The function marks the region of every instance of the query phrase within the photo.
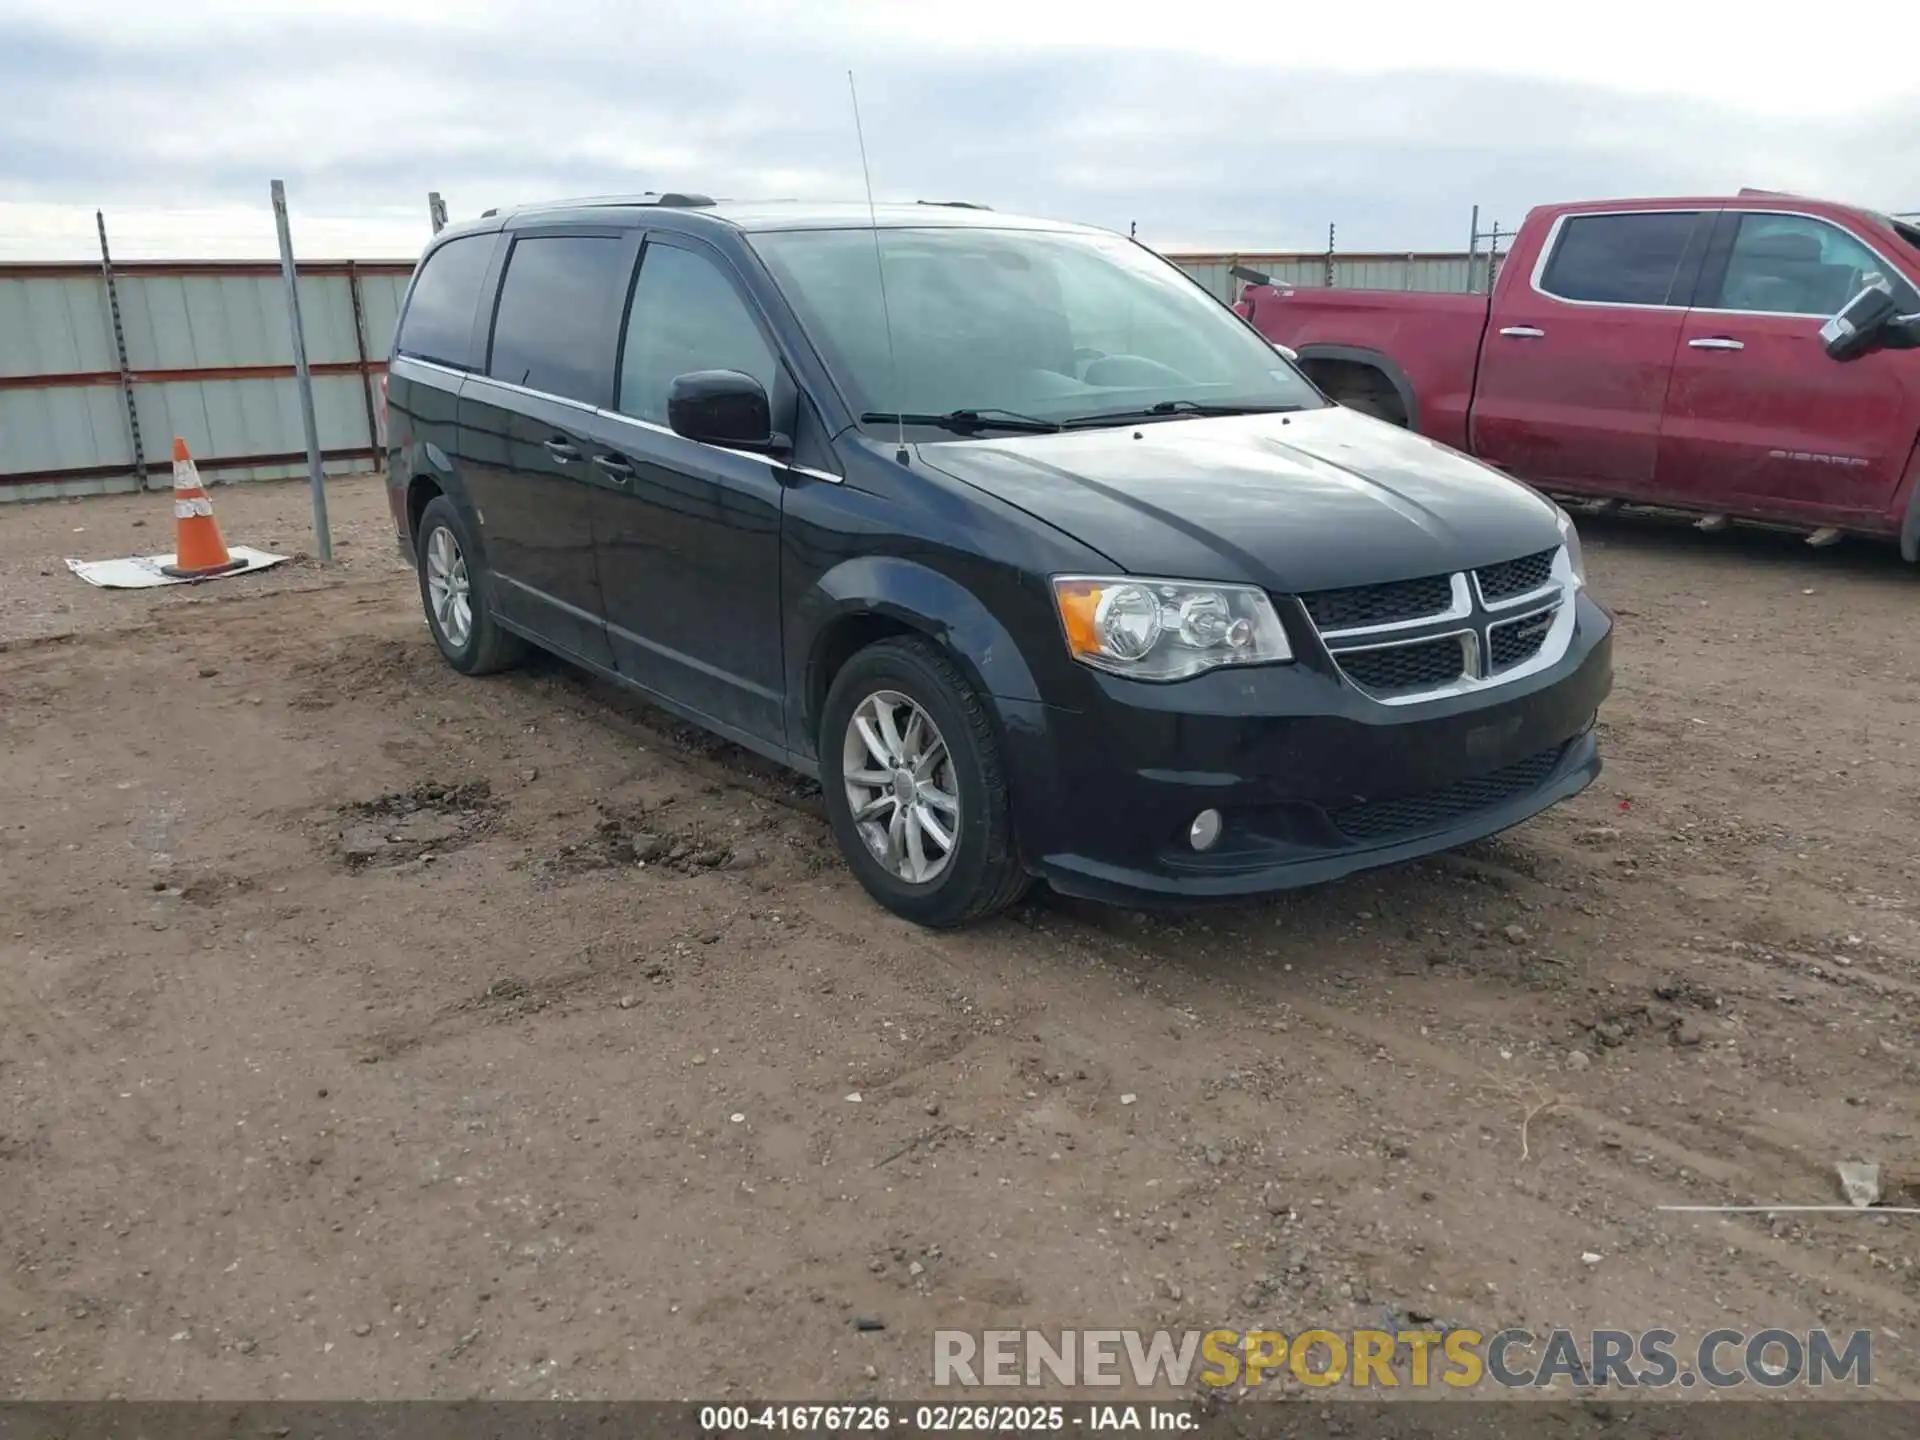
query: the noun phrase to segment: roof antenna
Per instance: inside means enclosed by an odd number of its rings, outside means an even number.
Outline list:
[[[876,212],[853,71],[848,70],[848,80],[860,151],[874,247],[877,277],[889,352],[890,378],[897,428],[897,444],[896,461],[903,465],[910,464],[910,454],[905,442],[897,357],[895,350]]]

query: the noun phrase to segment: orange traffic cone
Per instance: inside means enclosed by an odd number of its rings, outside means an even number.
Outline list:
[[[177,543],[174,563],[161,567],[164,574],[178,578],[201,578],[245,568],[247,561],[232,559],[213,515],[212,505],[184,440],[175,437],[173,468]]]

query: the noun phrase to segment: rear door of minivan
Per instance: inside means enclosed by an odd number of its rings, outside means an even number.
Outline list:
[[[493,310],[484,373],[469,377],[459,401],[465,479],[482,533],[496,601],[504,618],[565,655],[608,670],[615,668],[605,626],[605,600],[594,547],[595,494],[617,483],[594,459],[593,416],[612,400],[619,320],[637,248],[636,230],[568,224],[513,232]]]

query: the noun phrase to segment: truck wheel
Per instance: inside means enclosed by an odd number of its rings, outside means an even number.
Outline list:
[[[1030,882],[1014,843],[1007,792],[994,730],[985,704],[948,656],[925,638],[904,637],[880,641],[855,654],[836,675],[823,707],[818,746],[823,793],[836,839],[855,877],[880,904],[902,917],[932,928],[955,928],[993,915],[1018,899]]]
[[[1309,378],[1331,399],[1342,406],[1404,428],[1411,420],[1400,394],[1386,374],[1375,366],[1356,360],[1336,360],[1309,355],[1300,362]]]
[[[525,655],[524,641],[500,628],[490,612],[490,586],[457,508],[445,495],[434,498],[423,512],[418,531],[416,565],[423,605],[435,642],[448,663],[465,675],[482,675],[511,667]]]
[[[1404,427],[1407,421],[1401,411],[1397,396],[1369,390],[1351,393],[1335,398],[1345,407],[1397,426]]]

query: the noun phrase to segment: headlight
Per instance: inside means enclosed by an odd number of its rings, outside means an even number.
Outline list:
[[[1055,598],[1071,653],[1085,664],[1138,679],[1165,681],[1181,679],[1221,666],[1272,663],[1293,659],[1287,637],[1266,594],[1256,587],[1121,577],[1056,577],[1053,582]]]
[[[1566,551],[1569,564],[1578,585],[1584,586],[1586,582],[1583,547],[1572,519],[1565,510],[1556,506],[1558,525],[1563,545]]]

